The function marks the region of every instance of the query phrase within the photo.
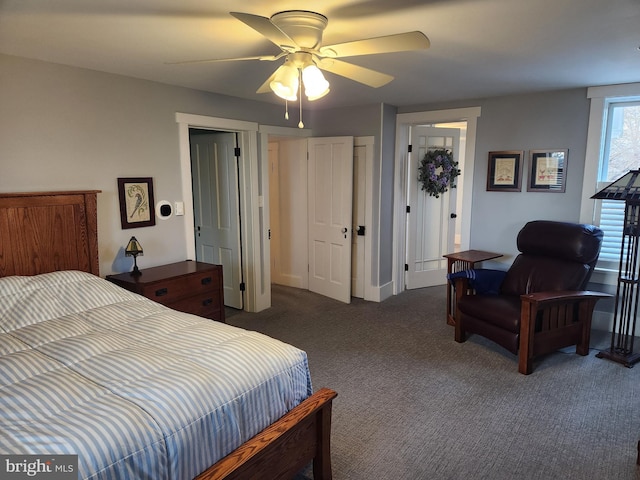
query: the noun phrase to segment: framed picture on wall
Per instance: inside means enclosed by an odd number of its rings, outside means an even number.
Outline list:
[[[522,168],[521,168],[524,151],[491,151],[488,156],[487,191],[520,192],[521,188]]]
[[[531,150],[529,158],[529,182],[527,190],[535,192],[564,193],[566,186],[566,176],[568,153],[568,149],[554,149],[552,150]]]
[[[121,225],[123,229],[151,226],[155,226],[155,215],[152,177],[146,177],[144,178],[118,178],[118,186],[121,221]]]

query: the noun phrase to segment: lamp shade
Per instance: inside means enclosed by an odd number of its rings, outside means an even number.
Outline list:
[[[142,275],[137,265],[137,256],[143,256],[143,248],[134,236],[132,236],[129,241],[125,249],[125,256],[129,257],[132,256],[134,257],[134,267],[131,274],[135,276]]]
[[[640,204],[640,170],[631,170],[623,176],[592,196],[591,199],[599,199],[618,200],[636,204]]]
[[[310,102],[311,101],[324,97],[329,91],[329,82],[324,77],[320,69],[316,65],[312,64],[305,67],[302,71],[302,78],[305,89],[305,94]]]
[[[277,69],[274,79],[270,84],[270,87],[275,94],[284,99],[290,101],[295,101],[297,98],[297,94],[299,83],[298,76],[298,69],[288,61]]]
[[[132,236],[129,241],[125,249],[125,256],[143,256],[143,248],[134,236]]]

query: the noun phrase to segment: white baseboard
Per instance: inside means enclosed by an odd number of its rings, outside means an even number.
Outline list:
[[[387,284],[377,287],[370,287],[367,291],[364,299],[368,301],[380,302],[385,300],[393,295],[393,282],[388,282]]]

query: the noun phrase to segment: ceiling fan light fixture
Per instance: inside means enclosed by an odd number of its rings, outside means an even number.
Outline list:
[[[305,90],[305,94],[309,101],[316,100],[325,96],[329,91],[330,84],[324,77],[320,69],[314,64],[309,64],[302,71],[302,79]]]
[[[279,67],[273,80],[270,84],[271,90],[278,96],[286,100],[291,101],[297,100],[297,93],[299,84],[298,75],[298,69],[287,61],[283,65]]]
[[[319,99],[325,96],[330,92],[330,88],[326,88],[326,90],[322,91],[316,95],[313,95],[309,94],[305,89],[305,92],[307,96],[308,101],[314,101]]]
[[[198,63],[245,60],[276,61],[286,56],[285,62],[258,88],[257,93],[265,93],[271,90],[279,97],[288,102],[303,100],[303,85],[305,95],[309,101],[318,100],[329,93],[329,84],[319,69],[350,79],[373,88],[379,88],[393,80],[393,76],[337,59],[344,57],[424,50],[430,47],[429,39],[420,30],[350,41],[331,45],[322,45],[323,33],[328,24],[328,18],[320,13],[304,10],[285,10],[273,14],[270,18],[242,12],[230,12],[231,15],[280,48],[280,54],[220,59],[211,59],[177,63]]]

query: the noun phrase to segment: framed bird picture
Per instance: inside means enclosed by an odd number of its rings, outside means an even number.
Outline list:
[[[118,188],[122,229],[134,228],[151,226],[155,226],[155,214],[152,177],[146,178],[118,178]]]

